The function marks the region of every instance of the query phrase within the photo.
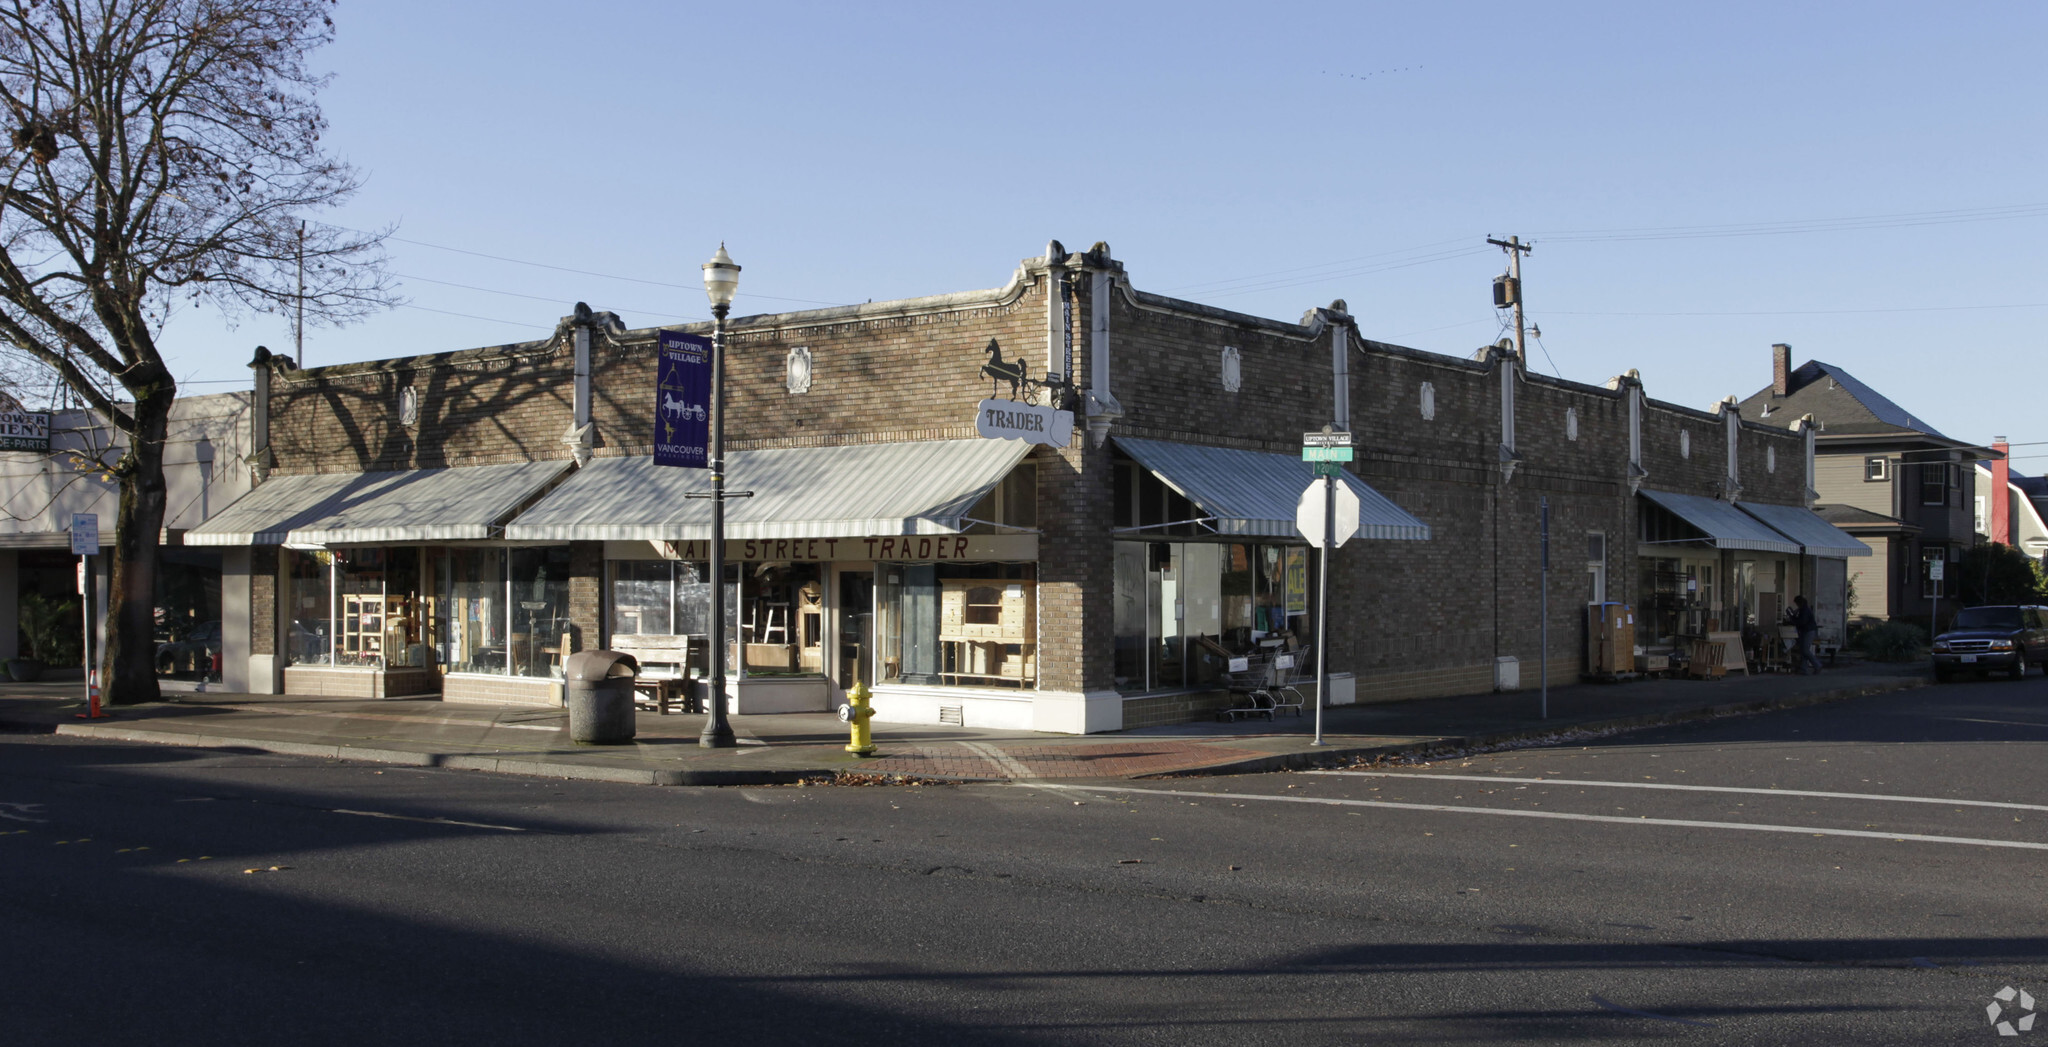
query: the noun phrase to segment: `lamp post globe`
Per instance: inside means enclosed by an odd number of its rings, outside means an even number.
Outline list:
[[[741,266],[733,262],[722,242],[714,257],[702,266],[706,293],[715,311],[729,308],[736,293]]]
[[[732,747],[737,743],[727,718],[725,686],[727,645],[725,622],[724,530],[723,392],[726,320],[737,288],[740,266],[732,261],[722,242],[713,259],[702,266],[706,292],[714,314],[712,380],[707,461],[711,482],[712,517],[708,563],[711,585],[711,601],[707,665],[706,720],[698,743],[705,748]]]

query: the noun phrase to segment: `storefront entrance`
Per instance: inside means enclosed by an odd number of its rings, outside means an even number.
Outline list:
[[[874,683],[872,628],[876,573],[872,570],[848,570],[837,573],[837,611],[838,655],[834,677],[841,688],[851,688],[857,678],[870,684]]]

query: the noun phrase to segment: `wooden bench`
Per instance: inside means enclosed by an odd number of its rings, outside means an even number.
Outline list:
[[[684,635],[633,635],[615,637],[611,649],[633,657],[641,669],[635,681],[636,704],[666,716],[674,706],[686,712],[698,712],[687,692],[688,637]]]

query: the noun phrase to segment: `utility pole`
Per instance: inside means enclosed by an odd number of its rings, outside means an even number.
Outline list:
[[[303,351],[304,301],[304,257],[305,223],[302,219],[298,227],[296,256],[297,268],[296,317],[295,326],[295,363],[302,368],[306,366]]]
[[[1505,284],[1497,279],[1495,289],[1495,308],[1512,307],[1514,316],[1516,354],[1522,359],[1527,360],[1524,305],[1520,264],[1522,255],[1533,252],[1533,244],[1523,244],[1516,235],[1505,241],[1488,237],[1487,243],[1503,248],[1510,256],[1510,267]]]

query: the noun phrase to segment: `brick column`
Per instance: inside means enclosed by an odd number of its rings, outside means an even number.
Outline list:
[[[1039,487],[1039,673],[1040,705],[1035,716],[1040,730],[1080,733],[1118,729],[1122,725],[1121,700],[1114,690],[1113,539],[1110,535],[1113,468],[1108,450],[1089,446],[1090,441],[1079,437],[1067,447],[1037,456]]]
[[[577,650],[599,649],[605,640],[602,634],[604,567],[602,541],[584,541],[570,543],[569,616],[575,634],[574,645]]]

